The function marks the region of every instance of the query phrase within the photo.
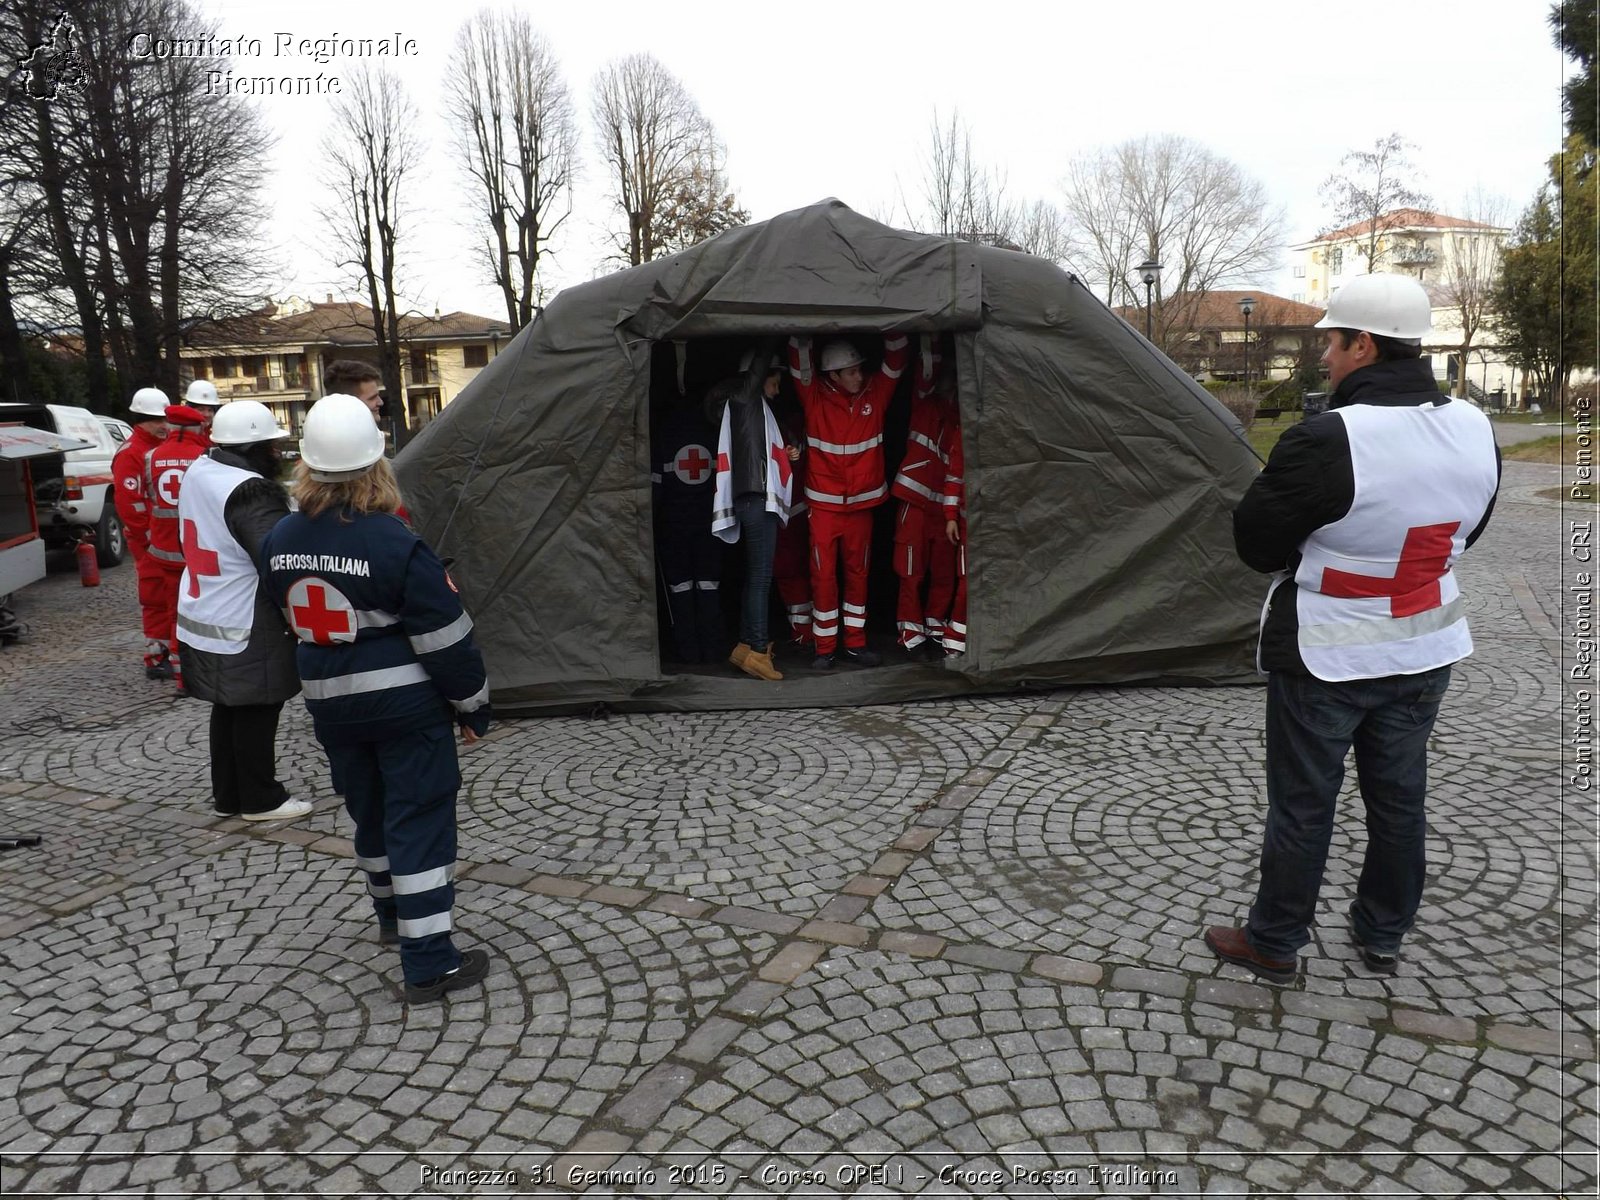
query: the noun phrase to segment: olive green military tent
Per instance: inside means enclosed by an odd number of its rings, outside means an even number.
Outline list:
[[[1259,465],[1230,414],[1071,276],[1034,256],[889,228],[831,200],[725,233],[675,255],[562,291],[397,458],[402,488],[422,534],[451,563],[488,663],[494,703],[504,713],[571,711],[598,705],[637,710],[850,705],[1068,684],[1148,681],[1210,683],[1247,682],[1261,583],[1234,556],[1229,515]],[[737,368],[739,350],[775,336],[844,334],[870,348],[886,332],[947,334],[955,350],[968,493],[969,651],[961,660],[914,663],[894,648],[893,573],[877,575],[868,631],[886,656],[883,667],[813,672],[801,658],[782,660],[783,682],[758,682],[728,668],[679,668],[663,662],[653,545],[649,412]],[[732,647],[738,587],[724,580]],[[909,371],[892,408],[908,406]]]

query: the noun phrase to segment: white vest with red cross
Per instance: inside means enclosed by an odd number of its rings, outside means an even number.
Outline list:
[[[225,503],[238,486],[261,476],[202,455],[185,473],[178,503],[178,520],[185,565],[179,589],[177,628],[180,642],[201,650],[224,655],[240,654],[249,644],[259,577],[256,564],[227,528],[224,518]]]
[[[1318,529],[1302,544],[1297,583],[1298,646],[1307,670],[1318,679],[1335,682],[1423,672],[1464,659],[1473,649],[1463,602],[1452,568],[1470,532],[1481,522],[1498,486],[1493,433],[1488,418],[1467,403],[1456,401],[1433,405],[1394,407],[1356,404],[1336,410],[1348,433],[1354,488],[1352,506],[1343,518]]]

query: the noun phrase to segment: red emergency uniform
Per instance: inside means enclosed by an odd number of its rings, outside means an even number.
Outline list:
[[[893,561],[900,580],[897,614],[898,640],[908,651],[928,641],[942,642],[957,586],[957,550],[945,534],[944,494],[950,442],[958,427],[957,409],[934,394],[932,380],[925,377],[919,364],[905,454],[890,491],[901,502],[897,514]]]
[[[806,456],[803,452],[791,465],[792,500],[788,523],[780,525],[773,562],[773,582],[784,606],[792,640],[798,646],[809,647],[813,644],[810,572],[810,532],[809,507],[804,498]],[[804,446],[803,419],[796,413],[792,421],[778,417],[787,445]]]
[[[809,340],[789,339],[790,371],[805,415],[807,471],[804,497],[810,509],[812,630],[818,656],[832,656],[837,646],[840,627],[839,560],[844,562],[843,615],[844,645],[849,649],[864,649],[872,519],[871,510],[888,498],[882,444],[886,411],[909,355],[905,335],[886,338],[882,365],[853,397],[845,394],[812,369]]]
[[[201,414],[181,406],[168,406],[168,418],[173,428],[168,437],[146,455],[145,475],[150,514],[148,554],[160,592],[161,611],[168,624],[164,634],[177,685],[182,690],[183,682],[176,633],[178,595],[184,564],[183,542],[178,513],[178,502],[182,479],[191,464],[204,453],[208,442],[200,430]]]
[[[148,551],[150,508],[145,479],[145,459],[162,441],[149,432],[150,424],[145,422],[134,426],[132,436],[117,452],[112,461],[116,513],[124,529],[126,542],[134,557],[145,644],[143,659],[147,669],[159,666],[166,657],[175,617],[175,605],[170,611],[163,607],[165,600],[158,569],[153,566]]]
[[[942,491],[945,521],[957,520],[959,543],[955,548],[957,572],[955,596],[943,640],[947,655],[965,654],[967,633],[967,537],[964,478],[964,449],[960,426],[955,424],[949,446],[949,461]]]

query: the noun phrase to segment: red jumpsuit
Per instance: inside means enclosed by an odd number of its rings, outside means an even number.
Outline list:
[[[147,455],[145,464],[150,513],[148,554],[160,589],[161,612],[167,623],[163,636],[168,646],[175,681],[181,690],[183,683],[176,634],[177,607],[180,583],[184,568],[184,556],[178,516],[178,501],[182,478],[192,462],[205,452],[204,437],[197,426],[175,425],[169,436]]]
[[[968,594],[966,550],[967,544],[964,476],[964,447],[960,428],[958,423],[954,428],[950,444],[948,467],[942,491],[945,519],[958,521],[959,545],[955,547],[957,562],[957,580],[954,601],[943,642],[947,655],[965,654],[967,631],[967,600]]]
[[[162,441],[148,432],[150,425],[146,422],[135,426],[131,437],[117,452],[112,461],[116,513],[124,529],[127,544],[134,557],[145,642],[143,661],[147,670],[158,667],[167,656],[172,628],[175,622],[175,595],[170,610],[164,607],[165,595],[161,587],[160,574],[148,552],[150,508],[145,478],[145,459]]]
[[[884,422],[890,400],[907,361],[907,337],[895,335],[886,339],[882,365],[855,396],[848,396],[811,369],[809,340],[789,339],[790,369],[806,421],[807,476],[804,497],[810,509],[812,629],[818,656],[832,656],[837,648],[840,625],[839,559],[844,563],[843,612],[844,644],[849,650],[864,648],[872,525],[871,510],[887,498],[882,446]]]
[[[806,459],[803,455],[791,464],[793,497],[788,523],[780,526],[773,563],[773,581],[785,609],[792,642],[804,648],[813,644],[810,572],[810,534],[809,507],[804,497]],[[803,446],[805,437],[798,416],[792,424],[780,418],[779,422],[787,444]]]
[[[942,642],[957,585],[957,548],[946,538],[943,494],[949,456],[948,447],[958,423],[956,408],[933,393],[931,380],[923,378],[920,362],[904,458],[890,491],[901,503],[897,516],[893,562],[900,580],[897,619],[899,643],[910,651],[926,641]],[[922,598],[925,579],[927,583],[926,601]]]

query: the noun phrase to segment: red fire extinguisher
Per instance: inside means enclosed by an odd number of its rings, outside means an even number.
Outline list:
[[[100,585],[100,573],[95,546],[88,540],[83,540],[77,545],[76,552],[78,569],[82,586],[87,587],[96,587]]]

